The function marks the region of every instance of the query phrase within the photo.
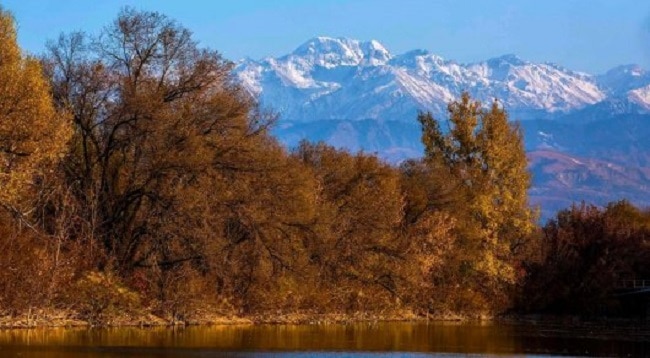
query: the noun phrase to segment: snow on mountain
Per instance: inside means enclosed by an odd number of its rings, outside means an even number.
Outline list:
[[[487,87],[471,91],[479,98],[498,98],[503,101],[506,107],[514,111],[523,110],[542,110],[550,113],[557,112],[565,112],[599,102],[604,98],[604,94],[597,86],[591,76],[582,73],[574,72],[552,64],[536,64],[525,61],[512,54],[488,60],[488,61],[467,66],[482,77],[487,78]]]
[[[650,111],[650,85],[649,85],[633,90],[629,91],[627,98],[633,103],[637,105],[646,111]]]
[[[289,54],[278,58],[267,58],[259,61],[245,60],[237,65],[235,72],[248,91],[279,112],[286,121],[307,121],[329,119],[345,119],[350,120],[371,119],[411,121],[419,110],[428,110],[444,116],[447,103],[465,90],[486,103],[498,97],[511,112],[524,119],[544,113],[549,114],[564,113],[599,102],[607,96],[593,76],[568,70],[556,65],[530,63],[512,55],[508,55],[473,64],[460,64],[422,50],[415,50],[394,57],[380,42],[374,40],[365,42],[344,38],[317,37],[308,41]]]

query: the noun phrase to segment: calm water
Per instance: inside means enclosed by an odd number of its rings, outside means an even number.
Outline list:
[[[543,324],[545,325],[418,323],[379,323],[375,324],[332,325],[276,325],[172,328],[61,329],[0,330],[0,357],[91,357],[216,357],[223,356],[244,357],[263,356],[318,357],[345,356],[399,356],[418,357],[422,356],[489,355],[513,355],[556,356],[560,355],[587,356],[650,356],[650,329],[647,325],[616,327],[596,325]]]

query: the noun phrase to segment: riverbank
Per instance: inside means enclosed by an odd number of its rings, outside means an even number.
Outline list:
[[[408,310],[398,310],[390,312],[319,313],[303,311],[287,313],[282,312],[241,315],[201,310],[188,315],[182,319],[176,319],[166,316],[156,315],[150,312],[137,314],[121,313],[103,317],[99,320],[95,318],[86,318],[72,310],[42,309],[17,315],[8,315],[0,316],[0,329],[6,329],[80,327],[142,327],[175,326],[245,325],[268,324],[344,324],[363,322],[409,322],[432,321],[463,321],[490,320],[494,318],[484,315],[461,315],[449,313],[442,315],[420,315]]]
[[[397,310],[389,312],[318,313],[309,311],[262,313],[246,315],[239,315],[229,312],[205,310],[198,310],[180,319],[148,312],[130,313],[115,313],[98,318],[88,318],[72,310],[50,309],[41,309],[17,315],[0,315],[0,329],[53,328],[93,327],[97,328],[112,327],[151,327],[184,326],[243,325],[276,324],[282,325],[347,324],[366,322],[424,322],[428,321],[445,322],[479,322],[490,321],[509,324],[538,324],[559,323],[572,325],[588,322],[603,322],[620,323],[649,322],[641,318],[595,317],[586,318],[574,315],[546,315],[538,314],[490,316],[483,314],[463,315],[451,313],[432,315],[420,315],[408,310]]]
[[[215,313],[196,314],[185,320],[172,319],[168,317],[163,317],[150,313],[131,314],[123,313],[106,316],[100,319],[94,318],[86,318],[72,310],[63,310],[50,309],[46,310],[35,310],[30,313],[0,316],[0,329],[44,328],[81,327],[138,327],[207,325],[225,325],[254,324],[255,322],[250,319],[232,315],[226,315]]]

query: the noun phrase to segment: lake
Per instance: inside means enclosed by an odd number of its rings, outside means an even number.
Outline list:
[[[263,356],[320,357],[343,356],[361,357],[370,356],[402,356],[406,357],[472,355],[591,356],[650,356],[650,327],[647,323],[638,325],[584,324],[556,323],[552,324],[448,323],[372,323],[312,325],[263,325],[162,328],[52,329],[0,330],[0,357],[46,357],[50,358],[71,357],[218,357],[222,356],[243,357]]]

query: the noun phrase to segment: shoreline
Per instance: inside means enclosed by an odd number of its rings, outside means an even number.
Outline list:
[[[365,312],[343,313],[313,313],[303,312],[281,313],[265,313],[246,315],[211,313],[196,313],[183,320],[174,320],[149,313],[137,316],[117,315],[105,318],[100,322],[94,322],[88,319],[80,318],[77,312],[65,310],[39,310],[30,316],[26,314],[14,316],[0,316],[0,330],[43,328],[84,328],[155,327],[199,326],[234,325],[292,325],[349,324],[367,322],[452,322],[493,321],[494,317],[479,315],[472,316],[451,314],[422,316],[409,311],[398,311],[387,313]]]
[[[398,322],[446,322],[467,323],[471,322],[517,324],[546,324],[550,323],[577,324],[587,324],[597,322],[604,322],[624,324],[639,324],[650,325],[649,319],[637,318],[603,317],[588,317],[535,314],[509,315],[498,316],[445,314],[422,316],[409,311],[399,311],[387,313],[366,312],[344,313],[312,313],[300,312],[286,313],[242,315],[202,312],[198,312],[183,320],[175,320],[148,313],[139,316],[117,315],[106,318],[100,322],[94,322],[88,319],[80,318],[77,312],[66,310],[39,310],[30,315],[24,314],[16,316],[0,316],[0,330],[55,328],[106,328],[137,327],[141,328],[162,327],[221,326],[248,325],[304,325],[372,323]]]

